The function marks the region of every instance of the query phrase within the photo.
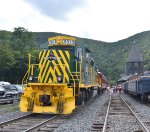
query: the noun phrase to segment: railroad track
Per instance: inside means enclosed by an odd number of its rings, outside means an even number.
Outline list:
[[[119,94],[115,94],[111,96],[110,97],[108,101],[104,106],[100,112],[98,114],[93,123],[91,131],[100,132],[115,132],[119,131],[121,132],[125,131],[130,132],[149,132],[149,131],[146,127],[138,117],[128,104],[123,99]]]
[[[55,118],[56,120],[57,116],[45,114],[31,114],[29,115],[24,116],[11,120],[10,120],[6,122],[1,123],[0,126],[0,131],[5,132],[29,132],[37,129],[37,130],[41,127],[47,123],[52,122]]]
[[[11,120],[10,120],[6,122],[0,123],[0,132],[24,132],[43,131],[41,132],[54,131],[57,127],[58,129],[59,125],[63,123],[67,120],[72,117],[77,113],[83,109],[87,106],[94,102],[97,97],[98,99],[98,96],[96,96],[91,99],[91,100],[76,108],[72,114],[68,115],[59,115],[41,114],[31,114],[24,116]]]

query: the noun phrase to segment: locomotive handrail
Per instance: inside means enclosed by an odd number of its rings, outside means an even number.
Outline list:
[[[82,80],[82,66],[83,56],[81,54],[81,61],[79,62],[80,66],[80,84]]]
[[[28,79],[31,71],[31,75],[33,75],[33,71],[34,71],[34,66],[38,66],[39,64],[30,64],[30,67],[29,66],[27,71],[24,77],[23,77],[23,80],[22,80],[22,87],[24,85],[25,82],[27,84],[28,83]],[[29,69],[30,68],[30,69]]]
[[[23,87],[25,81],[26,84],[29,83],[27,81],[28,76],[29,78],[30,70],[31,60],[31,56],[32,55],[28,54],[29,58],[28,57],[29,60],[28,65],[28,69],[24,77],[23,76],[22,85]],[[27,80],[25,80],[25,79],[26,79]]]
[[[75,88],[76,84],[75,86],[75,80],[81,81],[80,80],[79,78],[77,79],[75,79],[73,74],[76,74],[75,76],[79,77],[77,75],[78,74],[80,74],[80,72],[71,72],[69,69],[69,72],[72,78],[73,82],[74,94],[75,97]]]
[[[25,82],[27,85],[27,76],[29,76],[29,69],[28,69],[24,77],[23,76],[22,85],[23,86]],[[25,79],[26,79],[26,80],[25,81]]]

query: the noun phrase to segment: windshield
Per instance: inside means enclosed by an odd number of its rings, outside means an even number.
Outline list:
[[[15,88],[10,85],[6,85],[2,87],[6,90],[16,90],[16,88]]]
[[[18,85],[12,85],[12,86],[17,88],[18,89],[22,89],[22,86]]]
[[[12,85],[12,87],[14,87],[19,93],[23,93],[23,90],[21,85]]]

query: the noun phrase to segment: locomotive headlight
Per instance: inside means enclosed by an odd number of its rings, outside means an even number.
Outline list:
[[[32,81],[33,80],[33,76],[29,76],[29,81]]]
[[[61,82],[62,84],[63,78],[62,76],[58,76],[57,79],[57,80],[60,84]]]

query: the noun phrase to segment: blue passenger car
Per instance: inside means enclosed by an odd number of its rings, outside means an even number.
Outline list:
[[[134,76],[128,79],[126,82],[122,83],[124,91],[127,93],[128,93],[138,96],[140,98],[141,98],[146,101],[148,100],[148,96],[150,95],[150,74],[143,74],[142,76],[138,76],[134,77]]]
[[[138,80],[138,89],[137,93],[143,96],[147,96],[150,95],[150,77],[148,77],[144,76],[143,78],[142,76],[140,80]]]

